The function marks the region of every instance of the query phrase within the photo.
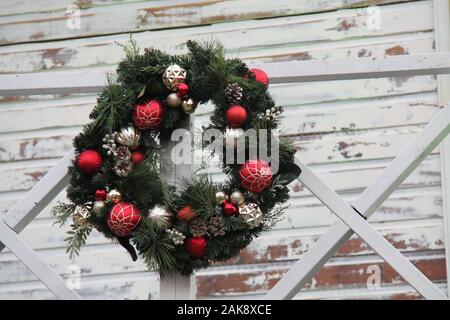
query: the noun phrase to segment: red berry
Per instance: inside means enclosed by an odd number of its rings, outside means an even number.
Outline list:
[[[189,91],[189,86],[186,84],[184,83],[182,83],[178,85],[177,90],[178,95],[181,96],[187,95]]]
[[[238,213],[238,208],[234,205],[227,201],[226,200],[223,204],[223,206],[224,214],[228,216],[234,215]]]
[[[95,200],[98,201],[102,201],[106,199],[106,190],[102,189],[98,189],[100,190],[96,190],[95,196]]]

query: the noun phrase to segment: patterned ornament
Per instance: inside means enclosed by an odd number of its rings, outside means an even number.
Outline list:
[[[166,229],[170,227],[172,224],[173,214],[169,211],[167,207],[158,205],[155,205],[153,208],[148,211],[148,219],[154,223],[156,225],[162,229]]]
[[[178,84],[177,90],[177,94],[180,96],[184,96],[188,94],[189,90],[189,86],[187,84],[183,83],[182,82],[179,86]]]
[[[217,191],[215,195],[217,204],[220,205],[228,199],[228,197],[225,192],[221,191]]]
[[[122,198],[122,194],[116,189],[113,189],[109,191],[106,196],[106,201],[113,204],[116,204],[120,202]]]
[[[269,187],[272,181],[272,174],[269,166],[266,161],[259,159],[257,160],[249,160],[244,163],[240,168],[239,175],[242,187],[254,193],[258,193]]]
[[[160,102],[156,100],[148,100],[144,102],[135,106],[133,113],[133,121],[136,127],[142,130],[151,129],[158,127],[161,123],[163,119],[164,114],[164,110]]]
[[[134,165],[137,165],[143,162],[145,158],[145,156],[143,152],[139,151],[133,151],[131,155],[132,161]]]
[[[206,238],[202,237],[191,237],[186,240],[186,248],[189,253],[193,256],[199,258],[204,256],[206,252],[207,242]]]
[[[76,162],[76,164],[79,170],[84,173],[88,175],[92,175],[93,174],[99,170],[102,164],[102,158],[99,152],[98,152],[94,150],[83,150],[78,156]]]
[[[226,113],[226,118],[229,125],[233,128],[238,128],[242,126],[245,122],[247,119],[247,112],[245,108],[239,105],[234,105],[229,108],[228,109]]]
[[[230,216],[234,215],[238,213],[238,209],[237,206],[227,201],[226,200],[223,204],[223,212],[226,216]]]
[[[235,205],[241,205],[245,200],[243,193],[237,190],[233,192],[232,193],[230,196],[230,202]]]
[[[175,229],[167,229],[166,231],[169,237],[173,242],[175,245],[179,245],[183,244],[186,237],[185,235]]]
[[[140,212],[138,208],[132,204],[124,202],[120,202],[113,207],[110,211],[107,218],[107,222],[108,226],[113,233],[118,236],[121,237],[130,235],[140,222],[141,218]]]
[[[254,76],[256,81],[263,84],[267,87],[268,87],[269,83],[269,78],[266,73],[262,70],[260,69],[254,68],[249,70]]]
[[[240,140],[239,138],[244,134],[244,130],[240,128],[226,128],[226,129],[223,135],[225,145],[228,146],[238,147],[239,145]]]
[[[117,146],[115,142],[117,135],[117,134],[118,133],[114,132],[110,134],[106,134],[103,139],[103,143],[105,143],[102,145],[103,149],[107,150],[107,155],[110,156],[116,156],[116,150]]]
[[[197,216],[195,212],[191,206],[185,206],[178,211],[177,215],[177,219],[181,221],[183,221],[187,223],[195,219]]]
[[[194,101],[190,98],[189,98],[182,101],[182,108],[185,113],[191,113],[195,111],[195,105]]]
[[[172,91],[176,91],[178,86],[186,81],[186,70],[176,64],[173,64],[166,68],[166,69],[162,77],[164,85],[170,90]]]
[[[89,227],[91,226],[88,220],[91,214],[90,211],[90,206],[86,205],[78,205],[76,207],[72,217],[73,221],[74,224],[81,227]]]
[[[282,106],[276,106],[278,107],[273,107],[269,109],[266,110],[266,111],[259,114],[257,115],[258,119],[271,120],[273,120],[281,114],[284,110]]]
[[[96,189],[95,196],[95,200],[98,201],[102,201],[106,199],[107,192],[105,191],[107,190],[102,189],[98,189],[97,191]]]
[[[231,83],[233,84],[228,84],[224,91],[226,100],[230,105],[234,105],[239,104],[242,99],[243,95],[243,88],[237,83]]]
[[[239,215],[246,223],[250,228],[254,228],[259,226],[262,222],[263,218],[263,216],[262,212],[257,204],[253,203],[249,203],[244,205],[239,208]]]
[[[106,206],[106,205],[105,201],[95,201],[93,207],[93,211],[97,216],[101,214],[105,208]]]
[[[169,106],[173,108],[177,108],[182,104],[182,100],[181,99],[177,93],[172,93],[167,96],[166,101]]]
[[[128,148],[134,149],[138,147],[140,143],[140,137],[141,135],[138,129],[136,128],[131,124],[130,124],[126,127],[121,128],[119,133],[116,134],[116,138],[117,142],[123,146],[130,147]]]

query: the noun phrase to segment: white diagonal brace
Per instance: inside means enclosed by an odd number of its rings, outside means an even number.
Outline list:
[[[19,236],[12,230],[0,219],[0,240],[10,249],[13,254],[17,256],[32,273],[47,286],[47,288],[55,294],[58,299],[71,300],[78,300],[82,298],[74,291],[68,288],[62,278],[51,270],[39,256],[35,253],[33,249],[28,246],[20,236]]]
[[[26,195],[23,199],[7,212],[3,219],[6,224],[17,233],[21,232],[61,191],[67,186],[69,180],[68,169],[74,156],[74,149],[70,149],[59,163],[47,173]],[[0,241],[0,252],[4,247]]]
[[[334,191],[326,184],[310,169],[297,158],[296,163],[302,170],[301,179],[304,185],[315,195],[334,213],[363,240],[381,257],[388,263],[412,286],[422,295],[427,299],[447,299],[447,296],[439,289],[427,278],[406,258],[380,234],[361,216]]]
[[[392,162],[376,180],[376,181],[363,192],[356,202],[354,206],[361,213],[368,217],[371,215],[420,163],[429,155],[450,132],[450,103],[434,117],[418,137],[413,140]],[[270,290],[266,296],[267,299],[292,299],[295,295],[317,272],[352,235],[353,231],[342,221],[338,220],[315,244],[312,248],[302,255],[294,265],[274,287]],[[302,181],[302,173],[298,179]]]

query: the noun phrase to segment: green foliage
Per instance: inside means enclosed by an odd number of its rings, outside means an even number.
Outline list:
[[[279,151],[279,172],[275,174],[272,185],[261,193],[253,194],[242,189],[239,179],[239,164],[228,165],[224,163],[223,170],[229,176],[223,184],[215,184],[207,174],[196,174],[193,179],[185,181],[179,190],[167,183],[163,176],[165,165],[160,159],[161,143],[169,140],[174,129],[180,127],[188,116],[180,108],[170,108],[164,101],[170,92],[164,85],[161,77],[168,66],[175,63],[186,69],[190,97],[198,104],[211,102],[215,106],[209,126],[205,129],[214,128],[222,131],[228,126],[225,115],[229,107],[224,91],[228,84],[236,83],[243,88],[243,96],[240,104],[247,110],[248,118],[242,129],[271,130],[278,128],[277,119],[259,119],[257,115],[276,106],[265,85],[256,81],[246,65],[240,59],[225,59],[223,46],[216,42],[201,43],[193,41],[187,41],[187,54],[174,56],[152,48],[141,51],[132,38],[128,45],[123,46],[125,57],[117,67],[117,79],[108,78],[108,85],[99,94],[96,105],[90,114],[91,122],[83,127],[81,133],[74,138],[74,146],[77,153],[87,149],[97,150],[102,155],[103,161],[100,171],[92,176],[80,172],[74,162],[69,169],[71,180],[66,192],[70,203],[57,205],[52,212],[59,224],[66,223],[76,206],[94,202],[96,189],[118,189],[122,194],[122,201],[131,202],[139,208],[143,217],[131,236],[131,240],[148,267],[165,275],[176,272],[187,276],[195,270],[207,267],[214,261],[224,261],[236,255],[263,231],[271,228],[280,218],[289,197],[287,184],[298,175],[299,170],[294,163],[295,148],[290,140],[280,138]],[[114,170],[115,161],[102,146],[105,134],[116,131],[132,122],[132,111],[135,105],[149,99],[156,99],[162,102],[164,110],[164,118],[159,130],[142,130],[139,149],[146,157],[145,161],[134,167],[126,177],[118,177]],[[220,217],[220,224],[224,234],[207,231],[204,235],[207,241],[206,255],[200,258],[192,257],[184,245],[175,245],[169,234],[146,217],[149,210],[156,204],[163,205],[175,216],[179,209],[190,205],[197,215],[197,221],[205,226]],[[258,204],[263,213],[263,223],[258,227],[251,229],[240,216],[225,216],[222,207],[217,204],[215,195],[218,189],[230,194],[237,189],[245,193],[246,201]],[[91,227],[72,224],[67,239],[67,251],[72,258],[78,254],[91,231]],[[88,223],[109,238],[115,238],[107,223],[108,213],[114,204],[108,202],[102,212],[91,213]],[[171,227],[189,238],[195,233],[189,223],[175,219]],[[241,146],[248,156],[250,144]]]

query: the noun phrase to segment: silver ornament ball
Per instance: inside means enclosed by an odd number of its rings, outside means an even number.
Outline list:
[[[141,137],[140,131],[131,124],[130,124],[126,127],[121,128],[119,133],[117,134],[116,139],[118,143],[124,146],[134,149],[138,147],[140,143],[140,135]]]
[[[103,201],[95,201],[93,208],[93,212],[97,215],[100,215],[103,211],[106,206],[105,202]]]
[[[117,190],[115,189],[113,189],[109,191],[106,196],[106,200],[111,203],[116,204],[120,202],[122,197],[121,193]]]
[[[228,197],[225,192],[221,191],[217,191],[215,195],[217,204],[220,205],[224,203],[228,198]]]
[[[195,105],[194,101],[190,98],[189,99],[183,100],[182,103],[182,109],[187,113],[191,113],[195,111]]]

